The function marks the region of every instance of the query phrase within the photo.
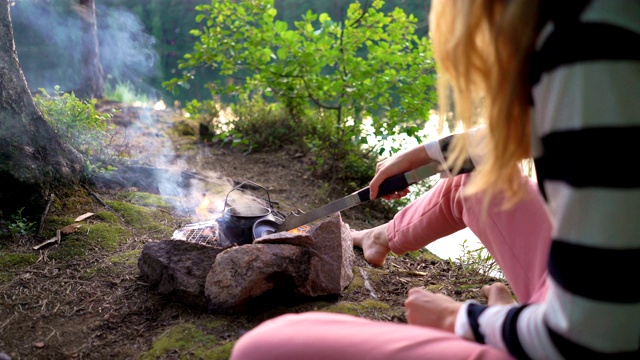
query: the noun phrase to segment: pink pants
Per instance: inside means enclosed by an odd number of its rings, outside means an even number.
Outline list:
[[[551,222],[536,184],[523,175],[522,180],[527,189],[525,198],[508,210],[502,210],[500,197],[493,198],[486,211],[482,212],[482,199],[478,196],[462,196],[461,190],[469,175],[463,175],[452,178],[441,180],[430,191],[400,211],[388,225],[387,234],[390,247],[394,253],[401,254],[423,248],[431,242],[467,227],[471,229],[498,263],[520,303],[540,301],[546,294],[546,264],[551,238]],[[266,321],[241,337],[234,347],[231,359],[466,359],[510,359],[510,355],[486,345],[465,340],[449,332],[420,326],[370,320],[348,315],[318,312],[310,312],[299,314],[288,314]]]

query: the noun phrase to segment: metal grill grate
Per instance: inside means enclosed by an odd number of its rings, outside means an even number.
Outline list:
[[[172,237],[173,240],[180,240],[208,245],[215,245],[218,240],[218,223],[214,220],[208,221],[190,224],[182,228],[175,231]]]

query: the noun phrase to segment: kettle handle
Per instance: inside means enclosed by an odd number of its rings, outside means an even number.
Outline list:
[[[267,194],[267,199],[272,213],[276,211],[275,210],[271,201],[269,191],[264,187],[260,185],[249,180],[247,180],[236,186],[229,191],[226,196],[225,199],[223,208],[222,213],[225,213],[225,211],[227,207],[228,202],[227,201],[230,193],[241,188],[242,188],[243,185],[248,184],[264,189]]]

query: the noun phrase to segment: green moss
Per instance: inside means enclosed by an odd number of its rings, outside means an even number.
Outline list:
[[[60,245],[51,249],[48,254],[49,258],[60,261],[64,261],[79,257],[84,256],[90,246],[97,245],[102,248],[108,250],[115,250],[121,242],[129,235],[129,231],[116,224],[104,223],[98,223],[91,225],[83,224],[77,232],[67,235],[63,235]]]
[[[149,209],[145,207],[120,201],[108,201],[107,204],[124,217],[124,219],[132,228],[148,231],[157,231],[161,234],[167,235],[172,233],[171,228],[160,224],[174,220],[169,215],[156,210]]]
[[[164,197],[154,194],[142,192],[129,192],[124,194],[130,203],[146,207],[154,207],[168,208],[172,206],[166,201]]]
[[[217,320],[208,321],[204,323],[202,325],[208,329],[215,329],[219,327],[224,326],[228,324],[228,321],[216,319]]]
[[[219,360],[225,360],[230,358],[232,350],[236,342],[234,340],[233,342],[229,342],[216,347],[207,352],[202,354],[202,359]]]
[[[51,207],[52,212],[64,211],[70,214],[75,213],[76,209],[82,209],[91,208],[93,202],[92,198],[81,193],[75,193],[57,194],[57,192]],[[81,215],[80,213],[75,216]],[[75,219],[75,217],[71,220]]]
[[[419,250],[407,253],[405,256],[409,256],[414,259],[420,259],[428,261],[437,261],[442,260],[442,259],[434,254],[430,251],[425,248]]]
[[[368,299],[363,301],[359,303],[359,308],[364,310],[367,309],[388,309],[390,306],[386,303],[376,300],[372,299]]]
[[[369,279],[369,280],[375,282],[380,281],[380,276],[382,275],[386,275],[390,272],[389,271],[378,268],[366,268],[364,269]]]
[[[379,309],[389,309],[389,305],[383,302],[371,299],[363,301],[359,303],[343,302],[338,303],[320,310],[321,311],[338,313],[349,314],[358,316],[361,312],[374,310]]]
[[[110,262],[115,264],[136,265],[139,258],[141,254],[141,250],[130,250],[132,251],[127,251],[113,256],[109,258]]]
[[[326,307],[322,309],[319,309],[319,311],[330,312],[335,313],[348,314],[352,315],[357,316],[359,315],[358,311],[357,304],[348,302],[342,302]]]
[[[124,236],[125,230],[118,226],[115,226],[103,223],[99,223],[97,224],[88,226],[88,238],[89,242],[97,244],[101,247],[108,250],[113,250],[117,249],[119,242]]]
[[[360,267],[354,266],[353,269],[354,277],[350,284],[346,287],[344,291],[347,293],[355,291],[362,288],[364,285],[364,280],[360,271]]]
[[[151,214],[151,210],[144,207],[124,202],[114,201],[108,201],[107,204],[124,217],[125,221],[129,224],[136,228],[144,228],[144,226],[152,220]]]
[[[51,238],[56,236],[56,231],[61,229],[64,227],[75,223],[75,218],[69,217],[63,217],[51,216],[46,218],[43,228],[42,236],[47,239]]]
[[[3,252],[0,256],[0,269],[17,269],[32,265],[36,263],[38,259],[38,255],[34,254],[20,253],[9,253]]]
[[[181,359],[202,359],[221,360],[229,358],[235,342],[219,344],[217,339],[213,336],[206,334],[192,324],[182,324],[170,328],[157,338],[149,351],[141,355],[140,359],[142,360],[162,358],[175,350],[182,354]]]
[[[59,246],[48,253],[48,258],[59,261],[64,261],[83,256],[85,255],[88,245],[86,241],[76,234],[65,236],[65,237]]]
[[[97,213],[94,216],[95,219],[105,222],[113,224],[119,223],[119,219],[117,215],[110,211],[102,211]]]

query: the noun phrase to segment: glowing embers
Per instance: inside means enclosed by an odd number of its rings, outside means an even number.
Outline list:
[[[303,234],[307,232],[311,227],[306,225],[302,225],[298,227],[290,230],[288,231],[289,233],[298,234]]]

